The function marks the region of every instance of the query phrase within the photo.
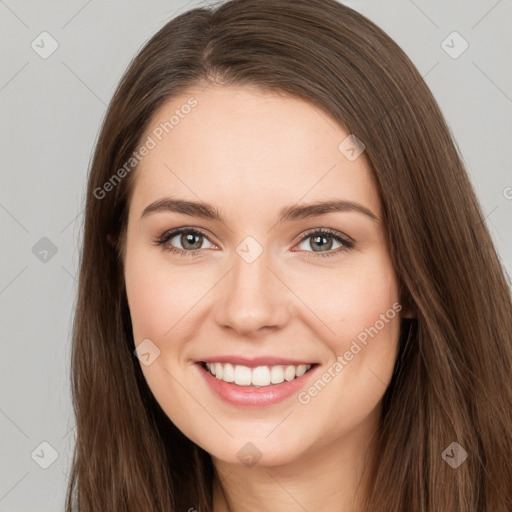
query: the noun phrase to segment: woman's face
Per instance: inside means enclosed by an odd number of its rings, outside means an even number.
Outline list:
[[[391,377],[397,353],[400,320],[398,286],[386,242],[380,202],[363,151],[335,121],[324,112],[301,100],[252,89],[211,86],[174,98],[160,110],[143,138],[148,150],[139,165],[129,211],[125,260],[125,279],[135,341],[143,373],[154,396],[173,423],[189,438],[221,461],[272,466],[291,462],[320,450],[370,436],[377,424],[380,401]],[[183,227],[184,233],[169,233]],[[324,207],[311,205],[332,202]],[[207,371],[207,362],[216,376]]]

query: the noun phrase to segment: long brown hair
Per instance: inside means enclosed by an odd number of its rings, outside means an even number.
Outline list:
[[[366,510],[384,512],[499,512],[512,510],[512,297],[474,191],[442,113],[420,74],[398,45],[364,16],[334,0],[233,0],[208,8],[196,8],[174,18],[153,36],[131,63],[111,101],[99,136],[89,176],[78,295],[74,322],[71,372],[73,404],[76,417],[76,441],[67,496],[67,512],[147,512],[188,510],[211,511],[213,468],[210,456],[183,435],[165,415],[148,388],[136,357],[123,278],[123,240],[135,167],[106,189],[105,185],[132,156],[156,111],[168,100],[199,84],[253,85],[266,91],[287,93],[316,105],[362,142],[381,201],[391,255],[402,295],[401,302],[414,309],[415,319],[402,319],[400,349],[393,378],[384,396],[376,459],[370,462]],[[455,441],[469,454],[466,460],[454,469],[442,455]]]

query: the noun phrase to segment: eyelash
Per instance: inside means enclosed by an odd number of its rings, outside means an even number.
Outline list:
[[[307,231],[304,235],[298,242],[299,245],[306,239],[316,235],[327,235],[343,245],[340,248],[324,252],[304,251],[310,253],[307,257],[317,258],[320,257],[331,257],[340,253],[345,252],[353,248],[355,243],[339,235],[338,232],[329,228],[323,228],[321,229],[314,229]],[[198,234],[208,238],[206,234],[199,229],[183,227],[168,231],[166,231],[155,240],[155,244],[162,247],[165,250],[179,255],[185,257],[193,257],[200,253],[202,249],[191,251],[185,251],[170,245],[164,245],[177,235],[184,233]]]

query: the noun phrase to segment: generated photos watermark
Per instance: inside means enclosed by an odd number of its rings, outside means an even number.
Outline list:
[[[95,198],[101,200],[119,184],[121,180],[129,174],[163,139],[169,133],[187,116],[198,103],[194,97],[190,97],[180,108],[175,109],[174,114],[170,116],[169,120],[159,124],[151,133],[146,139],[124,164],[100,187],[95,188],[93,192]]]
[[[343,355],[338,355],[336,361],[306,390],[300,392],[297,397],[300,404],[306,405],[324,389],[328,383],[332,381],[349,363],[358,354],[368,345],[369,337],[372,339],[391,321],[402,308],[401,304],[395,302],[385,313],[381,314],[378,320],[370,327],[366,328],[357,335],[356,339],[353,340],[349,349],[344,352]]]

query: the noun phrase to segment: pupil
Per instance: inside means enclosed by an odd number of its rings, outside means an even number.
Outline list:
[[[184,247],[187,247],[187,244],[191,243],[190,244],[194,247],[190,247],[193,249],[200,248],[201,244],[201,242],[196,242],[194,245],[193,239],[195,238],[199,238],[199,235],[191,234],[193,233],[187,233],[189,234],[184,234],[182,237],[182,243]],[[183,243],[183,238],[185,241],[185,243]]]
[[[332,241],[331,240],[331,244],[326,243],[327,239],[325,236],[317,236],[312,240],[314,241],[313,243],[320,247],[325,247],[326,245],[329,247],[327,247],[329,250],[332,245]]]

